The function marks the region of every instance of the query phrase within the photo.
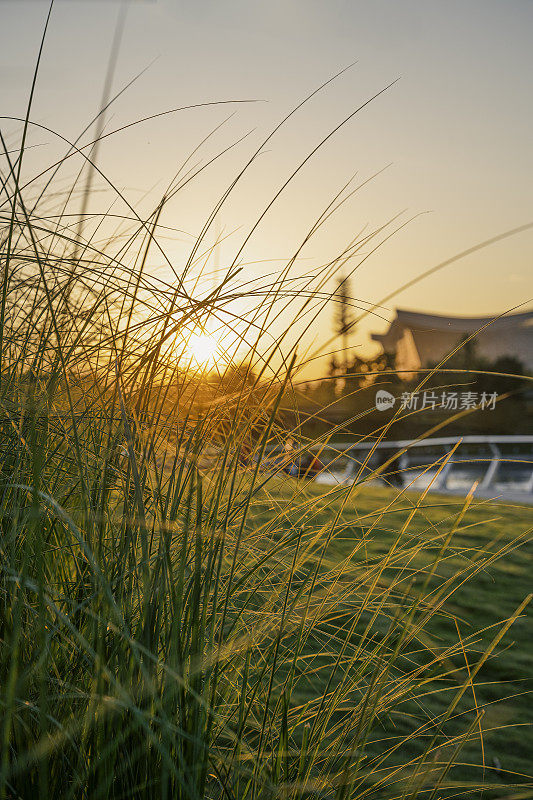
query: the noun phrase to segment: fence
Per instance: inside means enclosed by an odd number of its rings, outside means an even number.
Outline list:
[[[311,453],[320,459],[321,468],[314,478],[316,482],[324,484],[349,484],[364,478],[399,487],[425,488],[430,485],[432,491],[446,491],[460,494],[469,491],[474,482],[478,482],[478,494],[513,494],[533,501],[533,436],[499,436],[495,435],[431,438],[412,441],[407,440],[375,442],[366,441],[329,443],[325,447],[312,446]],[[375,470],[379,471],[377,476],[373,475]]]

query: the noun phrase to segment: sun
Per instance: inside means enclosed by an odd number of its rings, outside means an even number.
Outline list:
[[[187,339],[186,352],[189,359],[198,367],[207,368],[214,365],[220,350],[220,342],[214,337],[206,333],[191,333]]]

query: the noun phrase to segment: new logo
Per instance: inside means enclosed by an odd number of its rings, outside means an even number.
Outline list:
[[[376,394],[375,403],[377,411],[385,411],[393,407],[395,402],[395,397],[390,393],[384,390],[378,390]]]

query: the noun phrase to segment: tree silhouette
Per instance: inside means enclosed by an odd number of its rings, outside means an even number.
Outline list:
[[[342,341],[342,355],[344,370],[345,374],[347,372],[349,363],[349,355],[348,351],[349,341],[349,333],[354,330],[354,320],[350,305],[350,282],[348,277],[342,277],[338,279],[338,285],[336,291],[333,296],[335,302],[334,319],[334,329],[337,336],[341,337]]]

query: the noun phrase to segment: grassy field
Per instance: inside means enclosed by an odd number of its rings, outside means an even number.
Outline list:
[[[1,475],[0,651],[2,723],[1,797],[8,798],[155,798],[257,800],[265,798],[445,798],[482,795],[487,798],[533,796],[529,762],[530,618],[527,609],[531,555],[530,509],[357,485],[324,491],[312,483],[266,472],[260,466],[285,386],[255,385],[248,403],[239,389],[237,404],[188,401],[197,418],[178,426],[171,440],[165,423],[148,424],[150,407],[139,413],[137,394],[125,398],[118,383],[119,403],[81,385],[73,407],[81,413],[66,413],[62,385],[47,378],[4,384]],[[255,427],[255,458],[241,457],[251,418]]]
[[[472,575],[464,585],[458,587],[445,603],[445,614],[434,616],[421,637],[425,646],[437,653],[453,647],[459,635],[470,644],[469,665],[465,662],[466,655],[459,651],[449,658],[449,669],[454,671],[454,679],[445,691],[439,690],[439,681],[428,685],[426,697],[401,703],[383,722],[373,749],[378,753],[387,736],[405,736],[400,762],[406,763],[420,753],[425,734],[419,738],[414,732],[427,715],[439,718],[465,675],[490,641],[502,620],[509,619],[531,591],[533,546],[528,534],[532,529],[532,506],[507,505],[499,502],[474,501],[454,534],[445,557],[440,558],[431,582],[435,587],[457,574]],[[530,785],[533,763],[533,705],[530,694],[533,687],[533,621],[530,608],[526,608],[477,675],[474,684],[455,711],[452,732],[456,735],[476,706],[485,711],[476,735],[462,750],[455,778],[478,784],[481,778],[502,788],[516,782]],[[399,557],[380,577],[388,583],[405,569],[418,579],[433,563],[435,542],[443,540],[463,507],[464,499],[428,495],[410,518],[419,497],[411,491],[399,496],[396,490],[365,487],[346,503],[343,493],[332,503],[330,494],[310,485],[304,490],[310,499],[302,502],[305,512],[315,522],[326,524],[333,510],[342,509],[338,533],[329,546],[328,557],[333,561],[348,561],[347,574],[357,564],[357,572],[368,573],[374,564],[383,564],[408,516],[409,524],[398,547]],[[288,488],[284,480],[271,493],[259,518],[266,525],[270,516],[282,514],[285,507],[292,507],[294,487]],[[323,643],[315,639],[308,644],[309,657],[313,659]],[[483,563],[488,553],[497,556],[491,564]],[[309,681],[309,697],[316,692],[316,684]],[[497,788],[484,796],[501,796]],[[516,540],[526,533],[523,543],[516,547]]]

